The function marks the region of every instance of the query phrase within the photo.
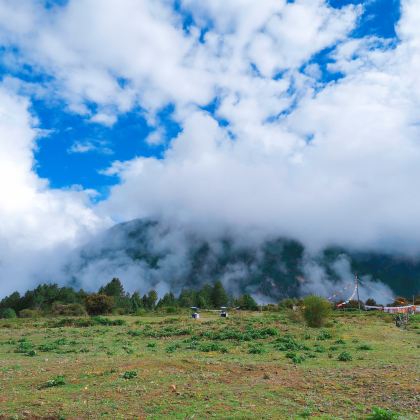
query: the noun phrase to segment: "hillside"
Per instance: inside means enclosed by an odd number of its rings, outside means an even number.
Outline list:
[[[317,290],[317,276],[314,270],[322,273],[323,289],[339,290],[345,284],[351,284],[354,272],[358,273],[363,282],[369,282],[375,288],[375,282],[380,281],[391,288],[396,295],[411,296],[420,292],[420,261],[398,256],[367,252],[351,253],[341,248],[330,248],[317,255],[309,256],[302,244],[294,240],[282,238],[261,242],[240,242],[229,236],[209,240],[192,233],[167,227],[153,221],[140,219],[114,226],[80,250],[66,269],[68,278],[73,284],[86,286],[92,277],[106,281],[113,276],[121,276],[123,281],[132,287],[147,288],[158,284],[178,293],[183,287],[194,287],[220,279],[231,293],[251,293],[263,300],[277,299],[287,296],[296,296],[307,290],[307,282],[311,291]]]

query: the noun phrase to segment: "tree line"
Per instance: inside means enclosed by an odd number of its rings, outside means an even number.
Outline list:
[[[157,291],[152,289],[142,296],[138,291],[130,294],[125,291],[122,282],[117,278],[113,278],[110,282],[103,286],[95,293],[87,293],[83,289],[77,290],[71,287],[61,287],[56,284],[42,284],[22,295],[18,292],[14,292],[0,301],[0,318],[10,318],[18,316],[29,317],[48,314],[59,315],[97,315],[110,313],[121,314],[137,314],[150,311],[161,311],[174,314],[179,309],[195,306],[204,309],[217,309],[223,306],[233,306],[248,310],[258,310],[257,304],[250,294],[245,294],[235,297],[227,293],[221,282],[217,281],[212,285],[206,284],[199,289],[183,289],[177,297],[170,291],[159,299]]]

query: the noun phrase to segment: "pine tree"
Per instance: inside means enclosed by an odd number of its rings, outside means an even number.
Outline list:
[[[183,289],[180,294],[178,300],[179,306],[184,307],[190,307],[195,305],[196,295],[196,294],[193,290],[189,289]]]
[[[229,297],[222,284],[221,281],[217,280],[214,284],[211,296],[211,302],[213,306],[217,308],[223,306],[227,305],[229,300]]]
[[[252,297],[252,296],[248,294],[245,294],[235,301],[235,304],[239,306],[241,309],[250,310],[257,310],[258,306],[256,302]]]
[[[154,290],[150,290],[148,294],[148,301],[150,309],[154,309],[156,305],[158,299],[158,295],[156,291]]]
[[[113,278],[109,283],[99,289],[99,293],[102,294],[106,294],[107,296],[111,296],[115,298],[118,298],[126,296],[125,295],[124,289],[122,284],[119,278]]]
[[[175,296],[174,297],[173,293],[169,292],[164,295],[162,299],[160,299],[157,306],[160,307],[173,307],[177,306],[177,302]]]
[[[130,307],[131,311],[135,313],[137,311],[143,307],[144,306],[143,303],[142,299],[139,293],[138,292],[134,292],[131,297],[130,300]]]

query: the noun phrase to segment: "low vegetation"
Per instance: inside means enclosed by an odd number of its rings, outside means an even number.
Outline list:
[[[66,316],[27,318],[6,318],[0,321],[0,418],[49,418],[53,419],[104,418],[256,418],[391,419],[419,419],[418,392],[420,333],[420,315],[413,316],[406,330],[399,329],[382,314],[332,312],[322,329],[310,327],[303,321],[290,320],[289,313],[294,308],[284,307],[276,312],[231,310],[228,318],[221,318],[217,311],[202,311],[200,320],[191,319],[188,312],[168,315],[158,312],[149,312],[141,316],[114,315],[108,316]]]

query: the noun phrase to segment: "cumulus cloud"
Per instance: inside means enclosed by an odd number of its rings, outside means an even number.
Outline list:
[[[107,199],[96,205],[89,204],[87,191],[54,191],[32,171],[36,132],[24,98],[6,92],[1,99],[5,111],[14,106],[20,119],[1,119],[10,140],[0,146],[13,157],[2,164],[2,180],[17,180],[0,184],[5,196],[14,197],[0,205],[0,211],[14,228],[1,234],[36,250],[63,244],[70,247],[84,235],[78,231],[93,230],[107,220],[121,221],[139,217],[162,219],[213,236],[229,231],[236,235],[287,236],[301,240],[314,252],[332,243],[357,248],[415,253],[419,252],[420,200],[418,193],[419,162],[420,42],[418,0],[401,1],[401,18],[397,26],[398,39],[390,41],[375,37],[352,38],[364,7],[352,5],[334,9],[325,0],[268,0],[180,1],[176,10],[170,0],[117,1],[71,0],[60,6],[45,8],[42,1],[17,2],[2,0],[0,4],[0,43],[4,49],[4,64],[11,70],[25,64],[34,72],[46,76],[37,84],[36,95],[64,99],[69,110],[86,116],[91,122],[111,126],[119,116],[140,106],[151,125],[155,125],[157,112],[169,104],[174,107],[173,117],[182,129],[179,135],[171,140],[162,158],[134,157],[126,162],[115,162],[101,173],[120,177]],[[149,144],[160,144],[165,128],[158,127],[147,139]],[[31,85],[13,82],[20,95],[34,95]],[[314,58],[319,53],[327,56],[329,64],[323,70]],[[70,149],[74,152],[88,152],[89,143],[78,143]],[[323,78],[325,70],[341,76],[333,82]],[[43,235],[38,247],[32,240],[41,231]]]
[[[1,197],[0,216],[2,223],[0,229],[0,273],[2,294],[33,285],[34,281],[42,281],[46,279],[60,278],[59,269],[68,251],[81,243],[84,236],[105,227],[107,221],[98,217],[90,206],[89,192],[76,189],[56,190],[50,188],[47,181],[39,178],[33,171],[34,160],[33,154],[38,134],[35,121],[28,110],[29,101],[0,86],[0,193]]]
[[[88,140],[80,141],[82,140],[77,140],[68,148],[67,152],[71,154],[82,154],[86,153],[95,152],[102,154],[106,154],[111,155],[113,154],[113,150],[107,146],[107,142],[102,140]]]

